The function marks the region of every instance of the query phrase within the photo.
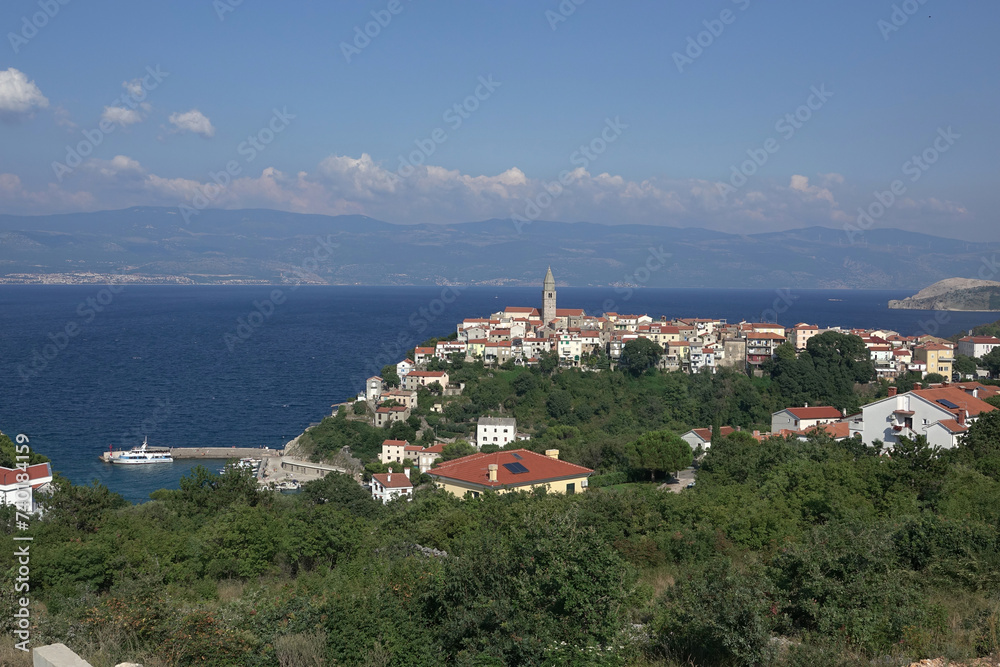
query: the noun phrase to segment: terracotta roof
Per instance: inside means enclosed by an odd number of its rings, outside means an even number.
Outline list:
[[[706,442],[710,442],[712,438],[712,428],[697,428],[691,430]],[[721,426],[719,430],[722,438],[736,431],[733,427],[727,426]]]
[[[938,421],[940,424],[953,434],[968,432],[968,427],[960,424],[954,419],[946,419]]]
[[[931,389],[913,390],[911,393],[940,406],[944,409],[951,410],[937,401],[942,399],[958,405],[960,409],[965,410],[969,416],[975,417],[984,412],[991,412],[997,408],[979,399],[974,397],[957,387],[950,386]]]
[[[781,340],[785,340],[785,337],[775,333],[771,332],[749,332],[746,337],[749,339],[760,339]]]
[[[522,449],[475,454],[444,463],[428,472],[433,477],[472,484],[486,488],[499,488],[524,486],[546,481],[591,475],[594,470]],[[498,478],[495,483],[489,480],[488,464],[498,464]],[[517,474],[510,471],[504,464],[521,464],[528,471]]]
[[[443,377],[446,373],[442,371],[412,371],[406,377]]]
[[[443,449],[446,445],[446,443],[437,443],[437,444],[427,447],[422,450],[422,453],[437,453],[439,454],[443,452]]]
[[[384,446],[405,446],[409,445],[408,441],[404,440],[399,440],[385,439],[382,444]]]
[[[968,336],[960,339],[960,342],[971,342],[975,344],[995,344],[1000,345],[1000,339],[990,336]]]
[[[584,309],[562,309],[556,308],[556,317],[565,317],[584,316]]]
[[[850,437],[850,424],[847,422],[836,422],[834,423],[821,424],[807,429],[807,433],[813,432],[824,431],[835,439],[847,438]]]
[[[17,475],[27,471],[29,478],[28,482],[33,482],[37,480],[41,480],[52,477],[50,463],[42,463],[29,466],[23,471],[19,469],[12,469],[4,467],[0,467],[0,486],[18,486]],[[36,488],[39,484],[31,484],[32,488]]]
[[[530,315],[537,315],[538,313],[537,309],[532,307],[505,307],[505,313],[526,313]]]
[[[379,473],[372,476],[376,480],[385,488],[412,488],[412,482],[402,473]]]
[[[842,413],[834,407],[828,406],[821,406],[819,407],[786,408],[785,410],[801,420],[824,419],[841,419]]]

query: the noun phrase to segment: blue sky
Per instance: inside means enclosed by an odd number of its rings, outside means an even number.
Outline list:
[[[5,0],[0,15],[0,212],[35,214],[147,205],[238,208],[259,207],[314,213],[361,213],[396,223],[447,223],[516,215],[529,219],[651,224],[753,232],[809,226],[857,227],[859,206],[870,213],[864,223],[965,238],[997,240],[998,86],[998,3],[891,2],[848,0],[832,3],[748,0],[698,2],[479,2],[401,0],[325,3],[271,3],[231,0],[182,0],[170,3],[94,0]],[[897,192],[882,209],[874,192],[890,191],[895,180]],[[375,33],[377,15],[384,21],[373,38],[356,40],[356,29]],[[933,165],[908,162],[926,151]],[[78,163],[68,154],[83,145]]]

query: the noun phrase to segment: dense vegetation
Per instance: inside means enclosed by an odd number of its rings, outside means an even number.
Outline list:
[[[413,501],[379,505],[348,476],[331,475],[292,497],[259,491],[251,478],[231,469],[221,476],[196,468],[175,491],[158,491],[150,502],[134,507],[100,485],[74,487],[61,480],[44,518],[32,524],[33,644],[62,640],[99,667],[130,659],[147,665],[661,665],[899,665],[911,658],[998,655],[1000,639],[1000,410],[974,423],[965,446],[941,454],[920,441],[903,443],[890,458],[855,441],[755,439],[744,431],[717,440],[701,462],[696,487],[672,494],[645,480],[678,467],[675,433],[687,427],[726,424],[763,427],[786,398],[777,377],[752,378],[729,371],[711,375],[500,369],[459,363],[449,370],[468,385],[460,398],[421,393],[416,424],[395,424],[397,436],[428,425],[439,434],[467,434],[470,420],[489,412],[516,415],[520,427],[533,430],[532,448],[558,447],[563,457],[596,467],[612,484],[572,496],[526,493],[462,500],[422,487]],[[320,453],[351,449],[371,453],[386,433],[342,413],[310,431],[308,442]],[[864,361],[844,356],[809,359],[816,370],[853,383],[857,401],[885,390],[843,370]],[[1,623],[11,624],[14,568],[0,582]],[[832,385],[794,387],[818,403]],[[19,657],[0,648],[0,663]],[[444,403],[443,415],[429,411],[433,403]],[[4,550],[14,550],[8,527]]]

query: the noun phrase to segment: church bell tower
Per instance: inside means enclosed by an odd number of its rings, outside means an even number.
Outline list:
[[[550,266],[544,278],[543,287],[543,306],[542,310],[543,320],[543,325],[547,325],[556,318],[557,309],[556,306],[556,289],[555,282]]]

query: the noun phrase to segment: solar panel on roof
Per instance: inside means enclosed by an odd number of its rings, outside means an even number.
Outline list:
[[[513,458],[520,461],[522,458],[519,454],[515,453],[512,453]]]
[[[528,470],[523,464],[516,462],[511,463],[507,463],[503,464],[506,469],[513,474],[520,474],[528,472]]]
[[[949,400],[943,399],[937,399],[936,403],[937,402],[946,407],[952,409],[956,409],[960,407],[953,402]]]

